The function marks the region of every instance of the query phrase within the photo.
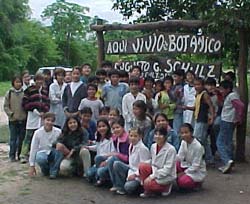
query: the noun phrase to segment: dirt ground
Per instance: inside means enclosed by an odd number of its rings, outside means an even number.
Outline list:
[[[27,175],[28,171],[28,166],[17,162],[12,163],[8,161],[8,155],[7,157],[8,147],[6,144],[0,144],[0,204],[70,204],[74,203],[95,204],[106,204],[115,203],[124,204],[131,203],[138,204],[142,202],[145,203],[153,203],[151,202],[172,204],[183,203],[188,204],[190,203],[194,204],[198,203],[209,204],[216,204],[220,203],[233,204],[244,204],[249,202],[250,196],[250,164],[246,163],[236,164],[236,165],[232,174],[224,175],[220,173],[216,168],[208,168],[208,176],[201,190],[197,192],[188,192],[190,193],[178,192],[175,188],[169,197],[165,198],[159,197],[146,199],[142,199],[138,197],[124,196],[120,196],[109,192],[107,188],[101,188],[95,187],[88,183],[84,179],[78,178],[70,178],[60,177],[55,180],[50,180],[39,173],[36,177],[31,178]],[[247,147],[250,148],[250,141],[248,141]],[[248,154],[248,161],[250,158]]]

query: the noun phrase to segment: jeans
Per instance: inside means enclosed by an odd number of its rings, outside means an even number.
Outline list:
[[[205,160],[208,161],[213,161],[213,158],[210,145],[209,146],[207,130],[208,130],[208,125],[207,123],[199,122],[195,122],[194,132],[193,134],[195,138],[199,140],[199,141],[203,146],[205,150]]]
[[[138,191],[138,190],[140,186],[140,181],[136,180],[126,181],[129,168],[129,165],[126,164],[120,161],[115,161],[113,167],[114,172],[115,176],[115,184],[112,185],[120,189],[125,190],[128,194],[132,194]]]
[[[173,128],[178,134],[180,129],[180,128],[183,123],[183,113],[175,113],[174,116],[173,124]]]
[[[220,127],[220,129],[216,143],[217,147],[217,149],[224,164],[228,164],[226,163],[233,158],[233,141],[234,123],[221,120]]]
[[[94,165],[87,170],[86,175],[88,179],[90,182],[94,182],[99,179],[99,175],[100,175],[106,179],[109,175],[108,174],[108,168],[107,166],[103,167],[99,167],[101,163],[101,162],[106,161],[107,158],[103,156],[99,155],[96,155],[94,159],[95,163],[95,165]]]
[[[26,129],[25,139],[24,137],[23,144],[21,153],[21,157],[28,157],[29,151],[30,151],[30,147],[34,132],[37,130],[35,129],[28,129],[27,131]]]
[[[57,149],[52,149],[49,155],[46,154],[46,152],[38,152],[36,155],[36,161],[40,167],[43,174],[44,175],[53,175],[57,176],[58,172],[59,172],[60,164],[63,159],[63,153],[60,153],[62,152],[55,150]]]
[[[25,130],[26,122],[24,121],[9,121],[9,125],[10,135],[9,143],[10,147],[9,158],[14,159],[16,158],[16,152],[19,159],[20,153],[21,155],[22,146],[25,135]]]

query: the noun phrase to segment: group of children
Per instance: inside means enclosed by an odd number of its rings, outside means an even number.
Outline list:
[[[243,111],[243,105],[233,87],[233,81],[227,80],[220,83],[220,91],[216,87],[216,81],[211,78],[206,79],[196,78],[193,72],[189,71],[185,74],[183,70],[176,70],[172,76],[168,76],[163,80],[156,81],[150,77],[142,78],[140,67],[134,65],[129,74],[112,68],[110,62],[106,62],[96,72],[95,76],[90,76],[91,68],[89,64],[85,64],[81,67],[75,67],[65,81],[66,72],[62,69],[56,69],[52,80],[50,72],[36,74],[32,85],[28,85],[27,72],[21,77],[14,77],[12,81],[12,88],[6,93],[4,105],[4,109],[9,118],[10,138],[10,148],[9,157],[11,161],[20,160],[25,163],[29,160],[31,176],[36,174],[35,162],[39,165],[43,175],[47,175],[52,179],[56,178],[58,174],[71,175],[75,174],[83,177],[97,186],[112,184],[110,191],[120,194],[140,193],[141,198],[157,194],[165,196],[170,194],[174,181],[182,189],[194,189],[200,187],[206,176],[206,162],[212,164],[217,150],[224,165],[218,169],[224,173],[230,173],[233,164],[232,139],[235,123],[241,122]],[[207,140],[210,135],[211,146]]]

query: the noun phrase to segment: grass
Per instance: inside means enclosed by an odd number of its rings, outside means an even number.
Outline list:
[[[9,132],[8,125],[2,125],[4,126],[0,126],[0,133],[1,131],[0,138],[0,143],[8,143],[9,139]]]
[[[0,82],[0,96],[5,96],[6,92],[11,88],[11,82],[9,81],[5,81],[7,82]]]

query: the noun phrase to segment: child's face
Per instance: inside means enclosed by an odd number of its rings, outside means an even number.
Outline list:
[[[182,82],[183,78],[183,77],[175,74],[173,75],[173,79],[175,83],[176,84],[180,84]]]
[[[72,72],[72,81],[74,82],[78,82],[80,79],[80,73],[78,69],[74,69]]]
[[[162,85],[160,84],[155,84],[155,90],[157,93],[161,91],[162,91]]]
[[[133,113],[136,118],[141,116],[142,112],[142,110],[138,107],[133,105]]]
[[[86,65],[82,67],[82,75],[85,76],[89,76],[91,72],[91,67],[88,65]]]
[[[222,87],[220,87],[220,92],[222,95],[224,97],[228,95],[229,92],[230,94],[230,89],[226,89]]]
[[[99,122],[97,126],[97,130],[101,136],[105,136],[108,130],[108,126],[103,122],[101,122],[103,121]]]
[[[162,127],[167,128],[169,124],[167,120],[163,117],[162,116],[158,116],[156,119],[155,124],[157,128],[158,128]]]
[[[112,110],[111,110],[108,115],[109,120],[113,121],[117,119],[118,119],[119,115],[117,115],[116,111]]]
[[[167,89],[167,91],[171,89],[172,85],[172,82],[169,80],[165,80],[164,83],[164,87],[166,91]]]
[[[108,118],[109,116],[109,112],[105,111],[101,111],[99,114],[99,118]]]
[[[44,75],[45,82],[46,81],[51,79],[51,74],[49,73],[45,74]]]
[[[186,79],[188,83],[193,83],[194,79],[194,75],[189,72],[186,74]]]
[[[106,82],[105,81],[106,75],[97,75],[98,79],[99,77],[99,82],[102,83]]]
[[[60,83],[62,83],[64,79],[64,75],[62,74],[58,74],[57,77],[57,81]]]
[[[30,78],[30,76],[27,72],[25,75],[24,73],[22,80],[23,78],[23,81],[25,84],[29,84]]]
[[[22,81],[20,79],[16,79],[13,84],[15,89],[18,90],[22,88]]]
[[[139,84],[135,83],[130,83],[129,86],[130,88],[130,92],[134,93],[139,91]]]
[[[153,87],[153,83],[150,81],[145,81],[144,84],[145,89],[152,89]]]
[[[97,90],[93,87],[89,87],[87,90],[88,97],[95,97],[96,91]]]
[[[213,93],[214,92],[216,87],[214,85],[206,84],[205,83],[205,88],[209,93]]]
[[[140,73],[141,74],[139,69],[135,68],[136,69],[133,69],[132,73],[131,71],[131,76],[140,77]]]
[[[87,122],[89,122],[91,119],[92,115],[88,113],[83,113],[82,115],[81,113],[81,117],[82,121]]]
[[[160,134],[160,132],[156,132],[154,135],[154,139],[157,144],[161,146],[164,144],[165,144],[166,140],[164,135]]]
[[[42,79],[36,79],[35,83],[36,85],[36,87],[40,87],[43,86],[44,82],[44,80]]]
[[[77,130],[78,126],[78,124],[76,120],[72,118],[68,121],[67,125],[68,123],[68,129],[69,127],[70,131],[74,131]]]
[[[72,78],[72,73],[70,72],[66,72],[65,74],[64,81],[67,83],[71,82]]]
[[[48,117],[44,119],[44,127],[46,131],[51,131],[54,125],[54,118],[50,117]]]
[[[113,68],[110,66],[103,66],[102,69],[104,69],[107,73]]]
[[[138,132],[134,130],[130,130],[129,133],[129,141],[132,145],[136,145],[141,139],[141,137],[138,133]]]
[[[114,85],[118,85],[119,81],[119,75],[114,74],[110,76],[111,84]]]
[[[121,137],[124,131],[124,128],[120,125],[115,123],[115,124],[112,125],[112,130],[113,134],[119,137],[120,135]]]
[[[124,77],[120,77],[119,81],[122,82],[128,83],[129,82],[129,78],[125,76]]]
[[[200,93],[204,88],[203,84],[199,81],[195,80],[194,83],[194,85],[196,92]]]
[[[189,129],[188,127],[181,127],[180,132],[181,138],[185,141],[189,141],[192,137],[192,133]]]

